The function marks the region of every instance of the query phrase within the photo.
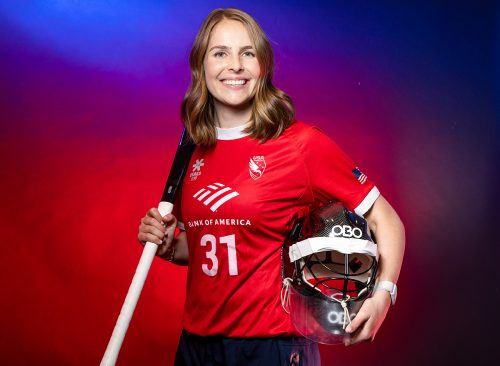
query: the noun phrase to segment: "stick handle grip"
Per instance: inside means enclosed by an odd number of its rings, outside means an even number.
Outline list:
[[[103,357],[99,366],[113,366],[115,365],[125,336],[133,314],[153,260],[157,251],[158,245],[147,241],[145,246],[127,294],[123,304],[118,318],[112,334]],[[159,212],[163,216],[173,211],[173,203],[161,201],[158,207]]]

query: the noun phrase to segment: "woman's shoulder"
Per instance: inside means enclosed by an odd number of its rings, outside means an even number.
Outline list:
[[[328,138],[321,130],[321,129],[316,126],[299,120],[295,120],[285,131],[284,135],[288,137],[293,139],[294,141],[302,143],[306,143],[310,141],[313,141],[317,139]]]

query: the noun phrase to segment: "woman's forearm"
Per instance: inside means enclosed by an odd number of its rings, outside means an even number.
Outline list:
[[[405,233],[403,224],[396,212],[384,197],[380,196],[375,202],[371,209],[366,216],[368,223],[376,238],[380,257],[379,264],[378,279],[396,283],[399,276],[402,264],[405,247]]]

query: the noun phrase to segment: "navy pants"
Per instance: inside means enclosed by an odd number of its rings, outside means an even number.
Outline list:
[[[317,344],[304,338],[287,338],[283,337],[269,338],[228,338],[220,336],[204,337],[190,334],[183,330],[180,339],[174,365],[179,366],[264,366],[315,366],[320,365],[320,357]]]

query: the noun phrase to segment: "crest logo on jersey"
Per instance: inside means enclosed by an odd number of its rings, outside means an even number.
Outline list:
[[[363,174],[357,166],[356,168],[352,170],[352,173],[357,179],[361,184],[364,184],[367,179],[367,177],[364,173]]]
[[[250,159],[249,164],[249,172],[252,179],[256,180],[262,177],[266,167],[266,164],[264,156],[254,156]]]
[[[194,198],[201,202],[208,207],[214,212],[220,207],[227,202],[235,197],[239,195],[239,193],[224,185],[220,183],[215,183],[201,189],[193,195],[193,199]]]
[[[197,179],[201,174],[201,167],[204,166],[204,162],[202,161],[205,159],[196,159],[195,165],[194,163],[192,166],[192,170],[190,174],[191,181],[193,181]]]

